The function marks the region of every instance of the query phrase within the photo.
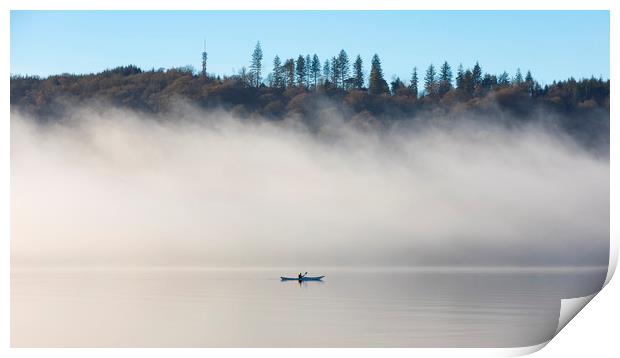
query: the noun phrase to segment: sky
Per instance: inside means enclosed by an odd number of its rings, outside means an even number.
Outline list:
[[[258,40],[262,43],[265,74],[271,71],[273,57],[277,54],[282,59],[317,53],[322,62],[345,48],[352,62],[355,56],[361,55],[367,76],[372,55],[378,53],[381,59],[385,76],[388,80],[396,76],[408,81],[414,65],[422,72],[431,63],[436,65],[449,61],[455,73],[459,63],[471,68],[478,60],[485,72],[498,74],[505,70],[512,76],[518,67],[524,72],[530,69],[536,79],[543,84],[570,77],[609,77],[610,55],[610,28],[608,11],[11,11],[11,74],[48,76],[63,73],[91,73],[122,65],[133,64],[145,69],[191,65],[199,71],[204,39],[207,41],[208,73],[230,75],[249,65],[251,54]]]

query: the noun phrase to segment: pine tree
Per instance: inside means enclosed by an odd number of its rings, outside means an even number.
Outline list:
[[[418,80],[417,67],[414,67],[413,70],[410,83],[409,88],[411,95],[415,97],[416,99],[418,96]]]
[[[321,69],[320,61],[317,55],[315,53],[314,55],[310,66],[311,70],[312,78],[315,89],[317,87]]]
[[[250,74],[252,78],[252,83],[255,87],[259,87],[261,80],[261,74],[263,54],[261,47],[260,42],[257,42],[254,51],[252,55],[250,70]]]
[[[381,66],[381,62],[378,55],[376,53],[372,59],[371,64],[371,68],[369,78],[369,93],[374,95],[378,95],[390,92],[389,91],[388,86],[383,76],[383,72]]]
[[[331,62],[331,80],[332,84],[336,87],[339,87],[340,73],[340,67],[339,62],[337,57],[332,57]]]
[[[425,79],[425,87],[424,85],[426,95],[432,96],[437,93],[436,92],[437,88],[436,81],[436,72],[434,67],[433,64],[430,64],[426,72]]]
[[[506,87],[510,85],[510,79],[509,74],[505,71],[498,77],[497,82],[500,87]]]
[[[401,90],[405,88],[406,88],[405,84],[401,81],[399,77],[394,77],[391,83],[391,89],[392,95],[396,95],[400,94]]]
[[[348,56],[344,50],[342,49],[339,54],[338,56],[339,76],[339,81],[341,85],[342,88],[345,89],[345,85],[350,73],[350,69]]]
[[[273,74],[272,78],[274,87],[280,88],[284,87],[284,82],[283,69],[281,63],[281,61],[278,55],[276,55],[273,62]]]
[[[330,61],[326,59],[323,66],[323,82],[326,83],[330,81],[331,77],[331,70]]]
[[[446,60],[443,65],[442,65],[440,69],[439,80],[439,94],[442,96],[446,93],[451,89],[452,89],[452,72],[450,67]]]
[[[534,96],[534,88],[535,86],[533,77],[530,71],[528,70],[526,74],[525,81],[525,85],[526,83],[527,90],[530,96]]]
[[[459,64],[458,71],[457,69],[456,83],[456,87],[461,90],[463,90],[463,84],[464,70],[462,64]]]
[[[513,83],[519,85],[523,82],[523,77],[520,68],[518,68],[514,78]]]
[[[284,68],[286,79],[286,84],[289,88],[294,86],[295,82],[295,62],[293,59],[289,59],[285,61]]]
[[[481,85],[482,81],[482,70],[478,62],[477,61],[473,69],[472,74],[473,81],[474,87],[477,87]]]
[[[475,86],[473,76],[473,72],[468,69],[464,72],[462,81],[463,89],[466,93],[470,96],[474,94]]]
[[[497,77],[494,75],[488,74],[485,74],[482,80],[481,87],[486,91],[488,91],[492,89],[497,86]]]
[[[306,85],[308,88],[311,87],[311,75],[312,77],[311,68],[311,62],[312,60],[309,54],[307,54],[305,58],[305,70],[306,68],[305,81]]]
[[[297,84],[299,87],[303,87],[305,83],[306,74],[305,61],[304,56],[300,55],[299,56],[296,63]]]
[[[364,83],[363,64],[361,57],[358,55],[353,65],[353,82],[354,88],[359,89],[363,88]]]

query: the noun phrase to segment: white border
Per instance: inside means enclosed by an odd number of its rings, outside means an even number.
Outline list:
[[[439,10],[443,9],[468,10],[480,9],[499,10],[527,9],[544,10],[554,9],[577,10],[588,9],[611,10],[611,64],[618,63],[618,2],[599,0],[582,1],[572,0],[557,1],[551,0],[505,0],[501,1],[485,0],[431,0],[421,1],[383,0],[379,2],[371,0],[344,1],[322,0],[295,2],[288,0],[265,0],[259,1],[229,0],[225,2],[214,2],[183,0],[153,0],[146,2],[123,0],[94,0],[90,1],[68,0],[48,1],[38,0],[2,1],[3,11],[1,17],[3,29],[1,39],[5,54],[1,60],[7,77],[10,72],[9,54],[10,48],[10,9],[195,9],[246,9],[250,10],[285,9],[298,10],[317,9],[396,10],[400,9]],[[528,350],[482,349],[298,349],[164,349],[49,349],[9,349],[9,285],[10,281],[9,250],[10,199],[9,178],[10,138],[9,115],[9,82],[6,78],[0,94],[2,101],[2,120],[0,124],[0,166],[2,173],[0,177],[0,241],[4,246],[0,251],[0,291],[0,338],[0,356],[22,356],[43,355],[51,357],[79,356],[140,355],[159,357],[175,355],[203,357],[206,353],[225,357],[249,354],[260,357],[314,357],[318,355],[368,357],[380,354],[396,357],[409,357],[414,354],[434,357],[457,356],[491,356],[528,353]],[[613,281],[605,290],[605,294],[594,297],[591,312],[587,309],[576,318],[577,324],[569,324],[558,337],[552,340],[548,348],[536,354],[540,356],[557,357],[583,356],[595,352],[609,356],[618,351],[615,332],[619,312],[617,305],[620,288]],[[619,103],[617,91],[612,90],[611,99],[611,184],[620,182],[617,159],[619,145],[618,128],[614,121],[617,111],[614,106]],[[618,241],[619,233],[616,221],[612,220],[611,225],[610,279],[617,263]],[[611,186],[611,218],[619,218],[617,186]],[[613,64],[610,70],[610,79],[615,75]],[[530,347],[530,353],[541,347]]]

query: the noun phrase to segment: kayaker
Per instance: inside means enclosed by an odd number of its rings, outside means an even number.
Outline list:
[[[298,276],[298,279],[300,280],[306,275],[304,274],[302,275],[301,271]]]

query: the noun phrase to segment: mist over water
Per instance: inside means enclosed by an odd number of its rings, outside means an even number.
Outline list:
[[[330,269],[324,282],[280,281],[281,269],[240,269],[231,270],[209,269],[33,269],[13,270],[11,284],[11,343],[13,347],[512,347],[538,345],[555,336],[562,298],[586,296],[600,290],[607,269],[539,270],[500,271],[496,270],[422,270]]]
[[[609,250],[609,160],[592,154],[562,135],[535,123],[511,129],[474,118],[452,123],[399,126],[383,130],[363,128],[330,116],[311,131],[293,119],[277,122],[237,119],[225,112],[204,112],[186,108],[169,115],[148,116],[112,108],[101,111],[83,106],[61,122],[43,124],[14,111],[11,120],[11,182],[12,266],[287,266],[306,267],[319,266],[584,266],[607,265]]]

